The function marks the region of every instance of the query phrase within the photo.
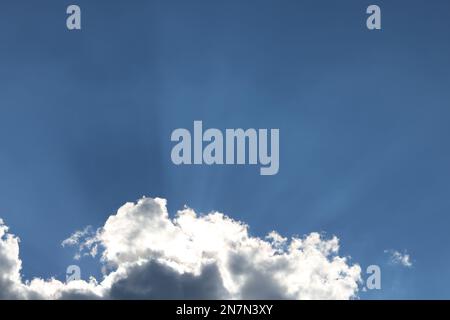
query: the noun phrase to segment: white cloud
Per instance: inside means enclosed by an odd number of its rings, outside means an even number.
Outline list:
[[[61,244],[63,247],[70,246],[78,246],[78,251],[75,255],[73,259],[78,260],[82,257],[82,253],[84,251],[89,248],[89,252],[83,254],[85,256],[90,254],[94,258],[97,254],[97,249],[96,245],[86,240],[86,239],[91,238],[94,233],[92,226],[88,226],[81,230],[77,231],[73,233],[70,237],[64,240]]]
[[[409,268],[413,266],[410,255],[406,253],[407,252],[402,253],[396,250],[385,250],[385,254],[386,253],[390,255],[390,262],[394,264],[403,266]]]
[[[9,297],[17,297],[21,284],[20,272],[21,268],[21,262],[19,258],[19,239],[16,237],[8,233],[8,227],[4,223],[2,219],[0,219],[0,299],[6,299]]]
[[[264,239],[251,236],[246,225],[217,212],[199,216],[192,209],[186,208],[178,212],[175,218],[171,219],[167,211],[166,200],[162,199],[143,198],[136,203],[128,203],[121,207],[116,214],[109,217],[104,226],[96,231],[89,228],[76,233],[63,242],[63,246],[72,245],[79,247],[78,254],[100,255],[101,263],[110,271],[100,283],[93,279],[86,281],[74,281],[66,284],[54,279],[47,280],[35,279],[30,282],[23,282],[21,278],[18,239],[9,233],[5,225],[0,223],[0,294],[15,298],[41,298],[46,299],[69,298],[141,298],[256,299],[260,298],[301,299],[350,299],[357,295],[361,271],[359,265],[350,265],[347,258],[338,256],[339,244],[338,238],[324,239],[316,232],[304,237],[288,239],[273,231]]]
[[[61,243],[63,247],[68,246],[80,245],[81,240],[92,234],[92,226],[87,226],[82,230],[74,232],[70,237],[66,239]]]

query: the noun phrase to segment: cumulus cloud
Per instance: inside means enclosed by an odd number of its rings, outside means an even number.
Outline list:
[[[21,284],[20,274],[21,266],[21,262],[19,258],[19,239],[8,233],[8,228],[4,223],[2,219],[0,219],[0,299],[6,299],[10,297],[14,298],[18,296],[18,290]]]
[[[94,277],[87,281],[82,280],[63,283],[55,279],[23,281],[20,274],[21,264],[19,257],[19,239],[8,232],[8,228],[1,221],[0,226],[0,298],[51,299],[212,299],[349,299],[356,297],[361,279],[361,269],[357,264],[351,265],[346,257],[338,256],[339,240],[335,237],[324,239],[318,232],[302,237],[285,238],[276,232],[271,232],[263,239],[250,235],[248,226],[221,213],[215,212],[205,215],[199,215],[189,208],[178,211],[174,218],[170,218],[167,211],[166,200],[158,198],[144,198],[135,203],[128,203],[121,207],[116,214],[109,217],[103,227],[95,230],[89,227],[75,233],[63,242],[63,246],[76,246],[78,258],[85,255],[97,256],[107,272],[99,283]]]
[[[406,253],[407,252],[402,253],[396,250],[385,250],[385,253],[389,254],[391,263],[396,265],[400,265],[409,268],[413,266],[410,255]]]

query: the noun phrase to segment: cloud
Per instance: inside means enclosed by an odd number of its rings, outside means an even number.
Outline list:
[[[93,237],[94,233],[92,226],[88,226],[81,230],[77,231],[73,233],[70,237],[66,239],[61,243],[62,247],[73,246],[77,246],[78,250],[74,257],[75,261],[81,259],[83,251],[84,253],[83,256],[89,255],[93,257],[97,256],[97,246],[91,241],[85,240]],[[89,249],[89,252],[84,252],[87,249]]]
[[[8,227],[4,223],[2,219],[0,219],[0,299],[17,298],[19,295],[18,291],[21,285],[20,273],[21,267],[21,262],[19,258],[19,239],[8,233]]]
[[[250,235],[248,226],[221,213],[215,212],[205,215],[199,215],[189,208],[178,211],[173,219],[169,217],[165,199],[144,198],[135,203],[128,203],[121,207],[116,214],[109,217],[103,227],[96,230],[89,228],[76,232],[63,242],[63,246],[75,246],[80,257],[87,254],[98,257],[106,272],[100,283],[94,277],[88,281],[73,281],[67,284],[55,279],[34,279],[25,283],[20,276],[21,263],[19,256],[19,239],[9,233],[2,221],[0,225],[0,294],[2,298],[46,299],[214,299],[351,299],[357,295],[361,271],[357,264],[351,265],[346,257],[339,257],[339,240],[335,237],[324,239],[319,233],[312,233],[304,237],[285,238],[273,231],[264,239]]]
[[[409,253],[408,255],[406,252],[402,253],[396,250],[385,250],[384,252],[390,255],[390,261],[392,264],[399,265],[409,268],[413,266]]]

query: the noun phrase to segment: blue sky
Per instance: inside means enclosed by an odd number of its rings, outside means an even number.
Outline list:
[[[82,8],[82,31],[68,31],[65,27],[67,1],[46,1],[4,0],[0,7],[0,215],[21,239],[21,255],[26,279],[36,276],[64,278],[66,267],[72,263],[73,251],[61,247],[61,241],[85,225],[99,226],[124,203],[146,196],[167,198],[171,213],[187,205],[200,212],[218,210],[250,224],[252,234],[261,236],[275,229],[285,235],[303,235],[317,230],[341,238],[341,251],[364,268],[372,263],[382,266],[382,290],[359,294],[363,298],[449,298],[450,273],[449,269],[450,179],[450,125],[450,41],[450,2],[442,0],[431,1],[268,1],[177,1],[75,1]],[[192,128],[193,120],[202,120],[206,128],[280,128],[280,172],[274,176],[261,176],[253,166],[174,166],[170,159],[170,133],[177,128]],[[365,9],[372,3],[382,8],[382,31],[367,31]],[[390,265],[384,249],[407,250],[413,261],[412,268]],[[97,265],[88,259],[79,262],[91,273],[99,273]]]

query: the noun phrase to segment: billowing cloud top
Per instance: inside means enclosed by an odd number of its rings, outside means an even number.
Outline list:
[[[287,239],[273,231],[264,239],[251,236],[246,225],[217,212],[199,216],[189,207],[179,211],[174,219],[169,218],[165,199],[144,198],[135,203],[128,203],[121,207],[115,215],[110,216],[103,227],[95,231],[91,227],[77,232],[63,242],[63,246],[70,245],[79,247],[78,258],[85,254],[99,256],[105,270],[110,270],[99,283],[96,279],[73,281],[67,284],[54,279],[35,279],[25,282],[20,278],[21,262],[19,255],[19,239],[8,233],[8,229],[0,219],[0,298],[45,299],[95,298],[102,299],[240,299],[350,299],[357,295],[361,271],[359,265],[350,265],[345,257],[338,256],[339,242],[337,238],[324,239],[316,232],[302,238]]]

